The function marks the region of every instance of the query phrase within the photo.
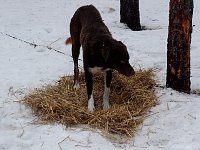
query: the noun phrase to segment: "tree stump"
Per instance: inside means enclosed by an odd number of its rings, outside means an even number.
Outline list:
[[[141,30],[140,20],[139,9],[139,0],[120,0],[120,22],[123,23],[127,24],[127,25],[130,29],[134,31],[138,31]]]
[[[167,54],[167,75],[166,86],[181,92],[190,93],[190,83],[191,85],[190,78],[190,47],[191,39],[192,27],[193,5],[193,0],[170,0],[169,21],[168,35]]]

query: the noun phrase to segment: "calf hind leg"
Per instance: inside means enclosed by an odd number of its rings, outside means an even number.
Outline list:
[[[74,37],[74,41],[72,38],[72,55],[74,63],[74,87],[75,89],[79,89],[80,88],[79,79],[79,72],[78,63],[78,59],[80,52],[80,43],[77,39],[77,42]]]

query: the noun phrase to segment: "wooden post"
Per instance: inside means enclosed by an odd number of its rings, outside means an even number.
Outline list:
[[[169,21],[168,35],[167,54],[167,75],[166,86],[179,91],[182,92],[190,93],[190,47],[191,39],[192,27],[193,5],[193,0],[170,0]]]
[[[120,22],[127,24],[127,26],[131,29],[135,31],[137,31],[141,30],[140,20],[139,9],[139,0],[120,0]]]

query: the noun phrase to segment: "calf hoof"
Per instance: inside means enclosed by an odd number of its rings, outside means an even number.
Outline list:
[[[96,108],[92,107],[88,107],[88,111],[90,112],[94,112],[94,109]]]
[[[94,112],[95,107],[94,106],[94,100],[92,94],[91,97],[88,101],[88,111],[90,112]]]
[[[104,104],[103,106],[103,110],[108,111],[106,110],[110,109],[110,105],[108,104]]]
[[[80,85],[79,82],[75,82],[74,87],[72,87],[76,90],[80,89]]]

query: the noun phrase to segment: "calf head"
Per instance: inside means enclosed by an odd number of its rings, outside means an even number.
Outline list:
[[[106,41],[103,44],[102,42],[102,47],[101,49],[102,55],[105,61],[105,65],[104,68],[110,68],[116,70],[121,74],[125,75],[126,76],[131,76],[135,74],[135,72],[132,66],[130,65],[129,60],[129,55],[126,47],[121,41],[117,41],[113,39]]]

